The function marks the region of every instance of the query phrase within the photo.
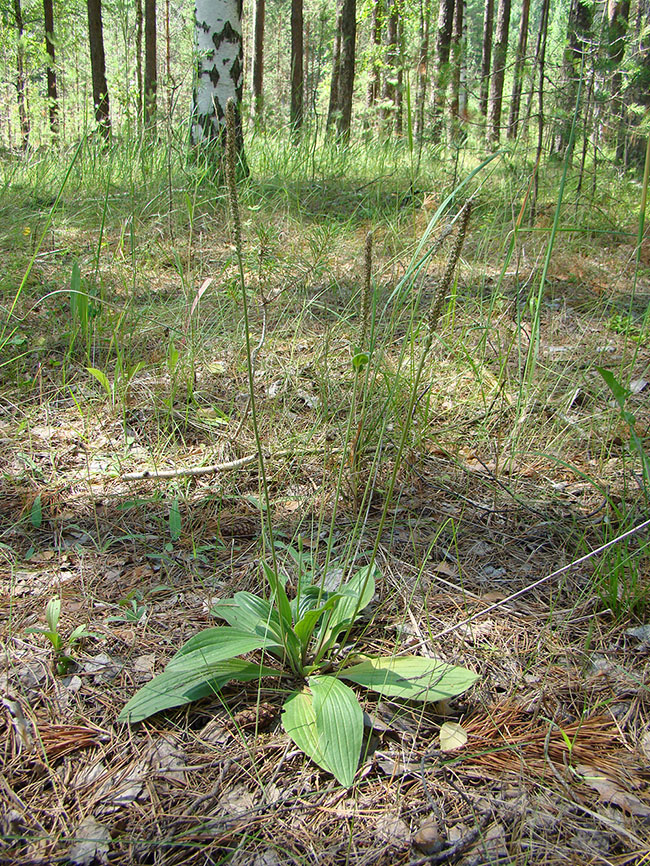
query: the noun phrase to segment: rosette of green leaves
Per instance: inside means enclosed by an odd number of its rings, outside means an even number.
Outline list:
[[[464,692],[478,677],[471,671],[446,664],[438,660],[411,656],[362,657],[337,643],[341,635],[347,635],[362,611],[368,606],[375,592],[376,566],[365,566],[334,590],[325,590],[323,583],[312,584],[308,575],[301,576],[295,598],[289,599],[284,579],[266,564],[262,565],[272,593],[268,600],[243,591],[217,604],[211,612],[228,624],[202,631],[185,644],[169,662],[164,672],[145,685],[124,707],[118,720],[136,722],[156,713],[218,692],[229,680],[249,681],[270,675],[300,679],[300,686],[291,692],[283,707],[282,722],[287,735],[317,764],[333,774],[342,785],[351,787],[360,758],[363,735],[363,712],[354,691],[344,680],[386,696],[419,701],[435,701]],[[236,657],[254,651],[262,651],[262,660],[253,662]],[[264,663],[275,658],[274,668]]]

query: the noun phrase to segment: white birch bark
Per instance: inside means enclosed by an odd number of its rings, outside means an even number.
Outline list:
[[[196,0],[195,15],[195,25],[197,56],[197,79],[193,97],[192,140],[195,145],[207,142],[220,141],[225,138],[225,111],[227,100],[233,97],[239,107],[242,100],[243,72],[242,15],[242,0]]]

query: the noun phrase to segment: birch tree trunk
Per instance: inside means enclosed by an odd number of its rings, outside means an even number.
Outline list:
[[[415,105],[415,136],[418,141],[422,140],[424,125],[424,113],[426,98],[428,63],[430,17],[430,0],[420,0],[420,41],[417,74],[417,83]]]
[[[195,26],[197,57],[197,77],[193,97],[191,136],[194,145],[214,145],[219,155],[225,151],[225,110],[228,99],[233,98],[237,106],[236,140],[241,170],[247,173],[244,155],[241,122],[241,111],[243,80],[243,49],[241,16],[242,10],[242,0],[196,0],[195,15]]]
[[[454,0],[440,0],[436,40],[436,64],[432,136],[435,141],[439,141],[442,131],[442,121],[445,103],[449,72],[449,63],[454,7]]]

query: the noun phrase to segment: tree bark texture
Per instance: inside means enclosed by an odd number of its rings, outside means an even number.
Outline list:
[[[463,26],[464,0],[455,0],[450,53],[450,70],[451,90],[449,112],[452,119],[452,127],[459,118],[461,68],[463,47]]]
[[[622,97],[622,76],[620,67],[624,56],[625,48],[625,39],[628,28],[630,5],[629,0],[609,0],[607,11],[607,42],[611,79],[612,114],[614,119],[616,130],[616,161],[620,163],[624,160],[625,146],[625,106]]]
[[[374,0],[371,11],[370,50],[372,52],[371,57],[366,99],[366,104],[368,108],[374,107],[380,95],[380,72],[382,28],[383,5],[382,0]]]
[[[387,45],[382,94],[384,105],[382,114],[386,127],[386,131],[389,135],[392,128],[397,128],[397,100],[398,70],[400,58],[398,33],[399,25],[399,10],[396,0],[392,0],[387,20],[386,41]],[[391,103],[392,107],[387,106]]]
[[[339,137],[345,139],[349,138],[351,123],[353,93],[354,89],[356,49],[356,0],[343,0],[341,11],[341,46],[338,88],[338,107],[337,130]]]
[[[417,82],[415,104],[415,136],[418,141],[422,141],[428,74],[429,34],[431,5],[429,0],[420,0],[420,42],[417,73]]]
[[[105,142],[109,140],[111,129],[109,96],[107,83],[103,35],[101,0],[87,0],[88,21],[92,82],[93,98],[95,117]]]
[[[254,26],[253,41],[254,39],[252,66],[252,118],[256,126],[262,125],[263,116],[263,87],[264,65],[264,36],[265,14],[265,0],[256,0],[255,5]]]
[[[191,130],[192,142],[196,145],[206,144],[215,145],[221,154],[225,148],[225,110],[228,99],[233,98],[237,106],[237,150],[245,170],[241,124],[241,112],[243,77],[242,0],[196,0],[195,15],[195,27],[197,55],[197,78],[193,98],[193,110]]]
[[[502,103],[508,42],[511,4],[510,0],[499,0],[496,33],[493,55],[493,65],[490,83],[490,92],[488,112],[487,140],[490,147],[494,147],[498,144],[500,137]]]
[[[494,19],[494,0],[485,0],[481,66],[480,96],[479,100],[480,104],[480,113],[485,117],[487,117],[492,52],[493,23]]]
[[[328,131],[334,128],[339,108],[339,87],[341,56],[341,24],[342,6],[343,0],[337,0],[337,10],[335,36],[333,48],[332,63],[332,74],[330,86],[330,92],[326,127]]]
[[[569,142],[571,128],[575,111],[576,101],[582,68],[582,62],[591,28],[593,9],[590,0],[571,0],[563,60],[562,77],[562,91],[560,95],[560,101],[562,114],[559,119],[554,142],[554,150],[559,156],[563,155]]]
[[[24,28],[21,5],[19,0],[14,0],[14,14],[17,33],[16,68],[16,84],[18,109],[21,132],[21,147],[26,150],[29,144],[30,130],[29,116],[27,108],[27,86],[24,61],[24,46],[23,42]]]
[[[293,134],[298,135],[303,122],[304,82],[303,56],[303,0],[291,0],[291,91],[290,122]]]
[[[434,140],[439,140],[442,132],[442,120],[446,98],[446,93],[449,76],[449,64],[454,7],[454,0],[440,0],[436,40],[436,66],[432,132]]]
[[[58,112],[58,102],[55,60],[54,29],[54,23],[53,0],[43,0],[44,21],[45,31],[45,42],[46,52],[48,56],[47,77],[48,108],[50,128],[53,136],[57,136],[59,131]]]
[[[155,126],[157,86],[157,37],[156,14],[156,0],[144,0],[145,26],[145,66],[144,89],[144,120],[147,127],[151,128]]]
[[[136,71],[137,93],[137,115],[139,120],[142,117],[144,93],[142,57],[142,49],[144,26],[143,0],[136,0]]]
[[[516,138],[519,119],[519,115],[528,37],[530,4],[530,0],[522,0],[519,37],[513,74],[513,84],[509,118],[507,136],[510,140]]]

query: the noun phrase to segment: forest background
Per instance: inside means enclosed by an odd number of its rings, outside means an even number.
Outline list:
[[[199,10],[168,0],[133,2],[0,0],[0,607],[2,714],[0,718],[0,860],[9,863],[357,864],[646,862],[650,845],[648,650],[650,451],[650,248],[645,217],[650,170],[650,2],[386,0],[199,2]],[[359,739],[343,737],[329,751],[295,734],[285,698],[294,686],[308,705],[314,678],[350,669],[358,647],[370,656],[464,667],[462,695],[438,702],[370,691],[354,701]],[[273,600],[304,640],[288,674],[260,668],[259,641],[239,643],[247,659],[225,659],[242,680],[214,685],[207,664],[179,697],[155,686],[173,680],[176,653],[232,611],[233,593],[257,608]],[[222,99],[206,55],[194,54],[196,35],[216,36],[241,113],[245,161],[225,172]],[[300,596],[330,605],[306,617],[317,628],[356,584],[358,621],[325,637],[334,659],[320,657],[296,619]],[[191,123],[199,69],[215,124]]]

